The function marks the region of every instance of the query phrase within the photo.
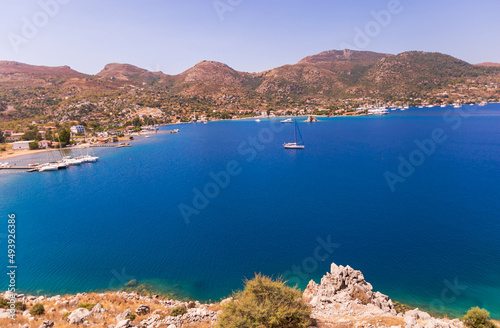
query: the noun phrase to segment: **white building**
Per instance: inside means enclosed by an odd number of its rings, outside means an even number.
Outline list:
[[[72,126],[70,129],[71,133],[74,134],[84,134],[85,132],[85,128],[81,125],[75,125],[77,126]]]
[[[34,141],[18,141],[13,143],[13,150],[29,150],[29,144]]]

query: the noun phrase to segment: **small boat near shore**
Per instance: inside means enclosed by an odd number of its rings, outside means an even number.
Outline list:
[[[128,143],[120,143],[120,144],[115,146],[115,148],[130,147],[132,146]]]
[[[293,123],[293,122],[292,118],[290,118],[280,121],[282,123]]]

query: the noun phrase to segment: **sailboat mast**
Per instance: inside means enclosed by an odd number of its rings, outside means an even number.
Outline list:
[[[295,143],[297,143],[297,127],[296,118],[294,121],[294,131],[295,139]]]

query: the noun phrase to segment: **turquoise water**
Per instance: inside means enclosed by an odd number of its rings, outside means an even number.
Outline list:
[[[310,279],[319,280],[333,262],[360,269],[375,288],[397,300],[438,312],[459,314],[476,305],[487,308],[495,318],[500,318],[500,186],[500,105],[490,105],[484,108],[466,107],[450,116],[441,109],[413,109],[380,117],[329,118],[313,124],[298,122],[307,147],[302,151],[284,151],[282,143],[291,141],[292,125],[274,124],[272,120],[216,122],[207,124],[181,125],[179,134],[160,134],[136,141],[130,148],[96,150],[101,162],[57,172],[0,174],[0,215],[17,214],[17,288],[28,293],[56,294],[117,288],[133,278],[200,300],[217,300],[240,288],[243,279],[257,272],[276,276],[281,274],[304,289]],[[406,170],[391,190],[384,175],[388,171],[398,175],[399,158],[410,159],[417,165],[410,175]],[[421,158],[415,140],[432,139],[433,135],[441,138]],[[7,254],[6,224],[0,234],[1,246]],[[211,198],[198,197],[197,209],[192,199],[205,188]],[[179,205],[186,210],[188,205],[192,215],[182,215]],[[6,290],[8,281],[3,277],[0,287]],[[214,174],[219,177],[219,188],[214,181]]]

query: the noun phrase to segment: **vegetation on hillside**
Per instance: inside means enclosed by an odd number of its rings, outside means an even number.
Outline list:
[[[495,328],[494,323],[490,319],[489,312],[484,309],[480,309],[479,307],[472,307],[462,319],[465,325],[470,328]]]
[[[271,328],[289,328],[308,327],[310,323],[310,310],[302,299],[301,291],[287,286],[285,282],[281,279],[273,280],[258,273],[253,279],[245,281],[245,285],[244,290],[233,295],[233,300],[224,305],[222,314],[219,315],[218,327],[223,328],[227,327],[238,328],[264,327]]]

